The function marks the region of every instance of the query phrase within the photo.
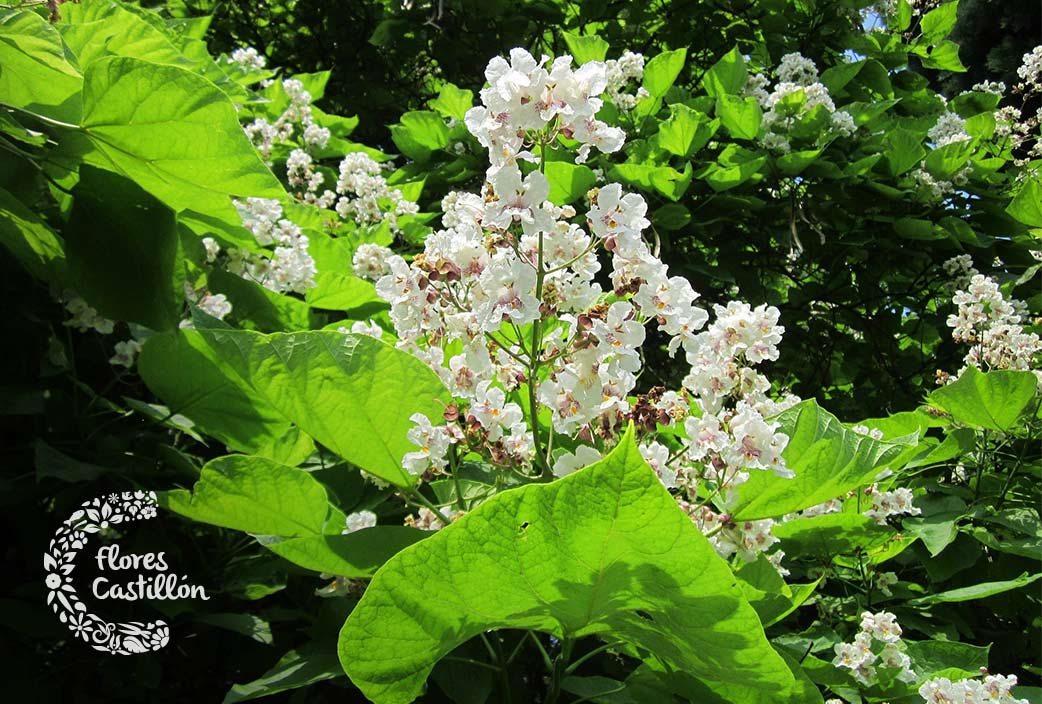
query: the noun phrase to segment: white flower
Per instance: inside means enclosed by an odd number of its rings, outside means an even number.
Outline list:
[[[488,433],[488,440],[494,442],[502,437],[504,428],[512,428],[523,421],[523,412],[518,404],[511,402],[506,402],[504,390],[491,386],[490,380],[478,384],[474,399],[467,416],[478,422]]]
[[[967,141],[973,138],[965,132],[966,121],[954,112],[946,112],[942,113],[935,124],[928,132],[928,138],[939,148],[956,142]]]
[[[428,468],[443,469],[446,465],[449,445],[454,443],[455,439],[445,426],[433,426],[425,415],[420,413],[415,413],[409,419],[417,425],[408,431],[407,436],[410,442],[420,447],[419,451],[407,453],[402,460],[402,467],[411,474],[416,475],[423,474]]]
[[[266,58],[252,47],[242,47],[234,50],[226,60],[229,64],[233,63],[238,65],[243,71],[255,70],[259,71],[264,69],[266,65]]]
[[[215,261],[221,250],[220,246],[212,237],[204,237],[201,242],[204,248],[207,263],[212,263]]]
[[[115,344],[115,355],[109,359],[109,364],[131,368],[134,364],[136,357],[141,349],[141,344],[132,339],[130,340],[122,341]]]
[[[557,477],[563,477],[592,464],[598,461],[602,458],[602,454],[594,448],[584,445],[577,447],[574,453],[565,453],[558,457],[553,466],[553,474]]]
[[[346,516],[346,526],[342,533],[347,534],[377,525],[377,516],[373,511],[364,510],[352,513]]]
[[[222,319],[232,311],[232,304],[229,302],[224,294],[206,294],[197,304],[200,310],[218,319]]]
[[[922,510],[912,504],[913,495],[910,489],[904,488],[898,488],[892,491],[886,492],[873,491],[871,495],[872,499],[872,507],[862,513],[871,518],[880,525],[886,525],[888,517],[898,515],[920,515]]]
[[[506,230],[515,222],[519,222],[524,232],[528,235],[549,230],[552,224],[549,214],[542,206],[549,194],[550,187],[546,176],[538,171],[531,172],[522,180],[520,169],[511,166],[499,169],[491,179],[496,197],[492,202],[486,204],[482,225],[487,228]]]
[[[101,334],[111,334],[114,329],[115,322],[99,315],[97,311],[87,304],[85,300],[77,296],[68,297],[65,308],[73,316],[63,324],[72,327],[83,333],[92,329]]]
[[[669,467],[668,463],[670,455],[669,449],[665,446],[657,442],[653,442],[646,445],[642,445],[638,448],[642,456],[648,463],[655,472],[664,486],[668,489],[676,488],[676,472]]]
[[[357,276],[375,282],[389,272],[389,261],[394,255],[393,251],[386,247],[371,243],[363,243],[358,246],[352,258],[352,271]]]

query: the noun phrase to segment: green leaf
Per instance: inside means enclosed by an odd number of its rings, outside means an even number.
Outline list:
[[[680,229],[689,223],[692,219],[692,215],[687,207],[678,203],[674,203],[665,205],[655,210],[652,214],[652,221],[656,227],[669,231],[674,231]]]
[[[906,437],[884,442],[849,430],[833,415],[820,408],[814,400],[807,400],[785,411],[773,419],[782,423],[781,430],[791,437],[783,453],[788,468],[797,475],[791,479],[780,478],[769,471],[754,471],[747,482],[739,488],[739,501],[732,511],[737,521],[779,516],[830,500],[867,483],[896,456],[916,441]]]
[[[764,638],[762,626],[724,563],[667,492],[638,453],[631,428],[617,448],[602,461],[551,484],[535,484],[500,493],[437,534],[399,553],[380,569],[341,630],[339,645],[340,660],[350,678],[375,704],[397,704],[415,700],[435,663],[467,639],[494,628],[534,629],[565,638],[599,635],[647,650],[693,676],[771,692],[780,702],[794,685],[792,674]]]
[[[643,85],[654,99],[663,97],[679,76],[684,66],[686,58],[686,48],[682,48],[671,51],[662,52],[646,63],[643,78]]]
[[[757,174],[767,161],[767,156],[761,156],[731,165],[712,164],[704,177],[706,181],[714,191],[721,192],[741,185]]]
[[[949,179],[966,164],[974,152],[975,144],[974,140],[963,140],[945,145],[930,152],[925,161],[925,166],[936,178],[945,180]]]
[[[920,681],[940,677],[946,677],[953,680],[980,676],[982,669],[988,667],[988,657],[990,646],[976,646],[966,643],[946,641],[907,642],[907,653],[912,662],[912,668],[917,674]]]
[[[955,42],[946,39],[933,46],[927,46],[921,45],[913,47],[913,52],[921,57],[923,67],[933,69],[956,72],[965,72],[966,68],[961,62],[959,55],[959,47]]]
[[[944,239],[947,235],[942,228],[936,227],[932,221],[907,217],[903,217],[896,220],[893,224],[893,228],[896,233],[902,237],[915,240],[929,240]]]
[[[67,60],[59,33],[39,15],[29,11],[16,11],[0,15],[0,102],[60,121],[74,122],[79,119],[81,109],[80,96],[83,80],[79,73]]]
[[[448,146],[450,139],[449,131],[442,117],[437,113],[430,111],[410,111],[401,116],[400,124],[392,127],[392,138],[394,142],[403,153],[421,163],[428,161],[432,152]]]
[[[385,562],[403,549],[431,535],[430,532],[402,526],[375,526],[346,534],[338,535],[322,535],[284,539],[264,539],[260,541],[267,549],[296,564],[318,572],[323,572],[350,578],[370,578]]]
[[[460,121],[464,119],[466,111],[473,106],[473,91],[460,88],[451,83],[445,83],[441,88],[437,97],[428,102],[430,107],[447,118],[453,118]]]
[[[212,625],[245,635],[258,642],[272,646],[273,640],[270,623],[253,614],[243,613],[215,613],[196,616],[195,621]]]
[[[233,704],[269,696],[280,692],[303,687],[319,682],[342,676],[342,672],[336,659],[328,649],[313,646],[287,652],[276,664],[259,678],[248,683],[233,685],[223,700],[223,704]]]
[[[37,437],[32,443],[37,483],[46,478],[55,478],[65,482],[95,481],[114,470],[110,468],[79,461],[53,448]]]
[[[776,569],[761,553],[754,562],[742,565],[735,573],[746,597],[757,613],[766,627],[783,619],[806,601],[817,587],[818,582],[802,585],[796,585],[796,592],[786,584]]]
[[[84,165],[80,170],[80,179],[73,191],[74,199],[65,234],[69,284],[105,317],[139,323],[157,330],[176,328],[179,322],[184,292],[184,273],[174,212],[131,180],[114,173]]]
[[[954,541],[958,533],[957,523],[965,513],[965,502],[955,496],[942,496],[928,495],[918,499],[915,505],[923,511],[921,516],[906,517],[902,521],[903,531],[919,538],[927,548],[931,557],[935,557]]]
[[[207,275],[207,283],[211,292],[224,294],[233,306],[232,316],[237,321],[244,321],[246,327],[266,332],[309,329],[311,325],[311,318],[308,305],[298,299],[272,291],[256,282],[221,269],[216,269]]]
[[[885,156],[891,176],[899,176],[918,164],[926,154],[926,150],[921,145],[922,140],[920,136],[903,128],[898,128],[889,132],[886,137],[887,147],[885,151]]]
[[[913,15],[911,5],[909,0],[898,0],[893,23],[894,30],[898,32],[904,32],[910,26]]]
[[[656,191],[674,201],[678,201],[688,187],[693,176],[693,170],[689,161],[682,172],[667,166],[653,166],[645,164],[639,164],[625,163],[616,165],[609,173],[610,178],[619,180],[628,184],[638,186],[650,191]]]
[[[95,148],[83,157],[90,163],[124,174],[175,210],[191,209],[210,214],[231,210],[228,195],[285,198],[285,191],[260,157],[241,129],[234,106],[211,82],[184,69],[131,58],[111,57],[98,60],[88,68],[84,77],[82,130]]]
[[[386,302],[377,295],[373,284],[352,274],[350,267],[352,248],[345,239],[330,237],[322,233],[309,234],[309,253],[314,259],[317,271],[315,278],[315,287],[308,290],[305,297],[309,306],[328,310],[349,311],[361,310],[365,315],[388,308]]]
[[[556,205],[570,204],[583,197],[596,183],[596,177],[591,169],[583,165],[578,165],[565,161],[550,161],[545,164],[545,174],[550,184],[550,191],[548,199]]]
[[[345,515],[330,503],[325,486],[306,471],[284,465],[257,456],[231,455],[212,460],[205,465],[192,491],[177,489],[159,493],[159,505],[192,520],[255,534],[291,537],[304,537],[327,534],[338,535],[345,527]]]
[[[700,681],[686,672],[669,669],[653,659],[646,659],[644,664],[635,671],[627,681],[628,686],[637,685],[641,690],[648,691],[648,698],[636,700],[641,704],[661,704],[675,701],[669,694],[678,695],[683,702],[702,704],[781,704],[790,702],[794,704],[822,704],[823,697],[796,659],[783,652],[776,653],[789,669],[794,678],[794,687],[789,695],[744,686],[738,683],[712,681],[707,679]],[[650,673],[660,682],[661,689],[648,681]]]
[[[15,197],[5,190],[0,189],[0,242],[28,272],[41,281],[60,286],[64,280],[66,264],[63,242],[49,227]]]
[[[941,603],[961,602],[981,599],[1014,590],[1033,583],[1042,578],[1042,573],[1035,574],[1030,576],[1026,572],[1012,580],[1008,580],[982,583],[971,586],[936,593],[907,602],[909,606],[923,606]]]
[[[789,559],[808,555],[817,557],[830,558],[836,555],[880,547],[888,542],[894,535],[894,531],[886,526],[881,526],[862,514],[850,512],[841,512],[809,517],[798,518],[774,525],[771,532],[781,541],[781,547]]]
[[[610,44],[596,35],[580,35],[569,32],[561,32],[569,51],[579,66],[591,61],[604,61]]]
[[[176,412],[190,418],[200,431],[217,439],[234,450],[262,456],[284,464],[297,465],[313,451],[313,443],[259,394],[246,384],[232,368],[209,348],[196,330],[182,330],[150,336],[143,347],[138,362],[138,372],[149,389]]]
[[[420,412],[438,425],[451,398],[434,372],[416,357],[367,336],[347,335],[332,331],[314,331],[266,335],[220,327],[203,327],[196,323],[208,344],[275,408],[313,438],[358,467],[398,486],[412,486],[416,479],[401,468],[403,455],[418,450],[405,436],[414,425],[409,417]]]
[[[823,150],[817,149],[815,150],[810,150],[791,152],[778,157],[777,162],[778,169],[784,174],[790,176],[794,176],[799,174],[814,162]]]
[[[659,146],[672,154],[686,158],[703,148],[715,133],[720,125],[720,120],[709,120],[708,116],[681,103],[671,105],[671,116],[660,124],[656,139]]]
[[[831,94],[836,95],[856,77],[862,70],[868,61],[860,60],[858,61],[840,63],[825,70],[821,75],[821,81],[828,89]]]
[[[957,17],[958,0],[953,0],[943,4],[928,12],[923,16],[920,23],[921,41],[928,44],[937,44],[943,40],[950,34],[956,23]]]
[[[758,135],[762,118],[762,110],[754,98],[728,95],[722,95],[717,98],[716,109],[717,115],[733,137],[737,139],[752,140]]]
[[[94,0],[93,2],[75,4],[63,9],[63,22],[59,25],[64,42],[75,57],[81,69],[85,69],[94,61],[107,55],[129,56],[157,63],[180,65],[185,68],[191,68],[196,62],[186,57],[165,34],[137,15],[121,7],[114,2]]]
[[[740,95],[745,87],[747,78],[747,71],[744,59],[737,45],[715,63],[704,75],[702,79],[702,85],[709,96],[718,97],[725,95]]]
[[[1001,370],[982,373],[972,366],[967,368],[957,380],[931,393],[927,399],[927,404],[950,414],[955,422],[973,427],[1004,431],[1012,429],[1021,415],[1035,397],[1037,380],[1031,372]]]
[[[1026,179],[1005,211],[1018,221],[1032,227],[1042,227],[1042,182],[1037,178]]]

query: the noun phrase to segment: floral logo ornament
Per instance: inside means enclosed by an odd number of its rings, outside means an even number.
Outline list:
[[[76,556],[86,545],[88,536],[114,525],[154,518],[157,514],[157,500],[154,492],[136,491],[111,494],[86,502],[66,520],[56,532],[44,557],[44,567],[46,571],[47,603],[52,607],[62,623],[66,624],[74,634],[99,651],[124,655],[156,651],[164,647],[169,641],[169,627],[164,621],[114,623],[87,612],[86,606],[78,597],[71,579]]]

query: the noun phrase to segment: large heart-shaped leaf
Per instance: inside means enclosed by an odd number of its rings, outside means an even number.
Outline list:
[[[66,58],[62,41],[58,32],[39,15],[29,10],[4,13],[0,18],[0,102],[37,114],[64,121],[76,121],[80,114],[80,95],[83,79]]]
[[[340,632],[339,653],[346,673],[365,695],[378,704],[408,703],[420,694],[426,678],[437,661],[469,638],[495,628],[531,628],[566,638],[599,635],[633,644],[703,681],[771,691],[777,702],[787,701],[794,676],[764,638],[762,625],[724,562],[664,488],[638,452],[631,430],[608,458],[549,485],[531,485],[501,493],[430,538],[402,551],[381,568]]]
[[[85,165],[80,170],[80,179],[73,191],[75,197],[67,225],[64,231],[70,284],[105,317],[140,323],[157,330],[177,328],[184,292],[184,273],[174,212],[134,182],[115,173]]]
[[[152,335],[143,347],[138,364],[138,371],[148,388],[174,411],[191,419],[199,431],[218,439],[233,450],[262,456],[289,465],[299,464],[313,451],[313,443],[247,383],[205,343],[199,333],[192,329]]]
[[[402,487],[414,485],[416,479],[401,468],[404,454],[419,449],[406,438],[413,414],[421,413],[437,424],[452,400],[441,381],[429,367],[414,356],[372,338],[329,331],[313,331],[267,335],[228,328],[199,328],[209,345],[279,412],[323,445],[364,470]]]
[[[1037,380],[1031,372],[1011,371],[1002,370],[982,373],[973,367],[968,367],[956,381],[931,393],[927,400],[929,405],[949,413],[955,422],[973,427],[1004,431],[1011,429],[1036,394]]]
[[[837,497],[872,480],[876,473],[917,441],[915,435],[881,441],[856,433],[843,425],[836,417],[819,407],[815,401],[809,399],[775,417],[790,438],[783,455],[788,467],[797,475],[791,479],[781,478],[770,472],[753,472],[749,480],[739,488],[739,500],[732,513],[738,521],[785,515]]]
[[[341,533],[345,525],[345,515],[330,503],[326,487],[306,471],[254,456],[230,455],[212,460],[204,466],[193,491],[177,489],[161,493],[160,504],[168,509],[193,520],[257,534],[299,537]]]
[[[94,148],[83,155],[87,161],[126,175],[176,210],[191,208],[207,213],[230,210],[229,195],[281,198],[286,193],[242,131],[232,101],[211,82],[182,68],[125,57],[106,57],[93,62],[84,74],[82,129]]]

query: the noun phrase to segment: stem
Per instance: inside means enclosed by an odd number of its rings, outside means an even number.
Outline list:
[[[497,661],[500,665],[499,672],[499,677],[505,704],[512,704],[512,695],[507,667],[508,663],[503,651],[501,641],[498,637],[494,637],[495,648],[497,655]]]
[[[547,651],[539,640],[537,635],[532,631],[527,631],[528,635],[535,644],[541,655],[548,672],[553,672],[553,664]]]
[[[592,650],[576,660],[567,667],[565,671],[565,675],[570,675],[584,663],[593,657],[613,647],[621,645],[621,642],[614,642],[612,643],[606,643]]]
[[[450,467],[456,493],[457,503],[461,511],[467,511],[468,507],[464,497],[462,487],[458,473],[457,447],[451,444],[449,457],[450,461]]]
[[[572,704],[580,704],[584,702],[591,702],[600,697],[624,691],[626,688],[626,683],[620,683],[619,687],[599,693],[588,695],[574,701]]]
[[[58,127],[68,129],[81,129],[79,125],[64,122],[50,118],[44,116],[23,108],[5,102],[3,106],[25,113],[42,122]]]
[[[570,638],[564,637],[561,642],[561,651],[555,660],[551,680],[550,690],[544,704],[557,704],[561,690],[561,684],[566,673],[566,668],[572,652],[573,642]]]
[[[528,381],[529,401],[535,458],[542,466],[542,478],[547,481],[552,480],[552,471],[543,453],[539,430],[537,397],[538,383],[539,359],[542,341],[542,313],[533,323],[531,348],[529,358],[529,377]],[[536,269],[537,275],[535,295],[537,302],[541,303],[545,273],[544,268],[544,233],[539,231],[537,264]],[[546,151],[546,144],[543,138],[540,138],[540,173],[545,173]]]
[[[443,660],[459,662],[499,672],[501,669],[492,664],[469,658],[453,656],[445,656]]]

